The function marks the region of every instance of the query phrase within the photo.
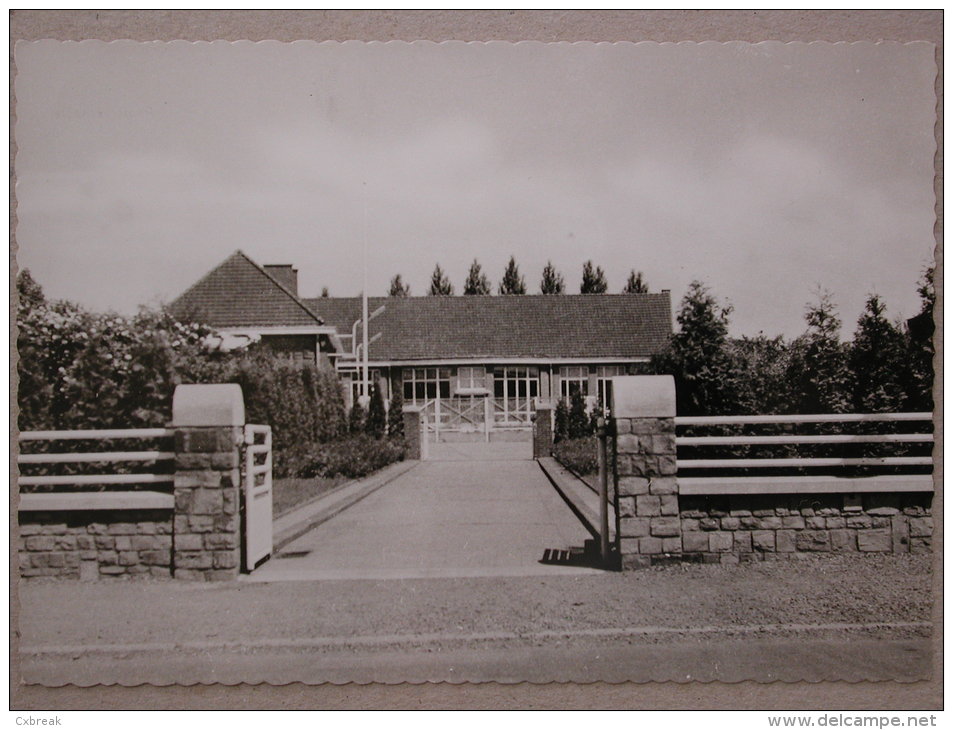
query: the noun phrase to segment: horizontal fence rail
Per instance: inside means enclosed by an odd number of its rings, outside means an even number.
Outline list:
[[[772,415],[738,416],[675,417],[675,425],[680,430],[698,427],[723,431],[704,435],[676,433],[678,472],[688,472],[679,479],[685,495],[733,494],[904,492],[933,491],[933,482],[928,469],[933,463],[932,457],[924,452],[934,441],[933,433],[925,432],[933,417],[930,413]],[[724,433],[725,429],[743,426],[777,426],[779,430],[794,430],[793,426],[800,424],[814,425],[816,430],[832,430],[827,424],[870,424],[864,430],[883,431],[901,430],[897,423],[907,423],[906,433]],[[807,446],[807,453],[799,453],[798,446]],[[782,468],[800,476],[783,475]],[[872,473],[877,470],[889,469],[890,473]],[[818,470],[826,470],[827,476],[817,475]]]
[[[72,464],[162,463],[174,460],[175,452],[156,450],[142,451],[102,451],[19,454],[17,459],[18,465],[25,466]],[[173,474],[139,473],[98,473],[94,474],[54,475],[21,475],[18,479],[19,486],[59,486],[172,484],[174,480]],[[133,439],[160,439],[174,436],[174,430],[165,428],[146,428],[142,429],[99,429],[36,431],[26,431],[17,435],[20,442],[53,442],[86,440],[93,441],[109,441]]]
[[[812,458],[790,457],[792,458],[710,459],[700,459],[678,460],[678,466],[683,469],[718,468],[801,467],[871,466],[917,466],[932,465],[932,457],[876,457],[854,458]]]
[[[932,421],[934,414],[927,412],[916,412],[914,413],[854,414],[777,415],[749,416],[741,415],[737,416],[675,417],[675,426],[734,425],[767,424],[828,423],[873,422],[891,422]]]
[[[798,444],[836,444],[859,443],[931,443],[935,440],[932,434],[843,434],[841,435],[797,435],[775,436],[746,435],[732,436],[689,436],[677,437],[677,444],[687,446],[740,445],[775,445]]]
[[[146,439],[172,437],[175,433],[173,429],[161,428],[144,428],[140,429],[97,429],[77,430],[29,431],[21,432],[17,438],[21,441],[54,440],[62,441],[67,440],[103,440],[126,439]]]

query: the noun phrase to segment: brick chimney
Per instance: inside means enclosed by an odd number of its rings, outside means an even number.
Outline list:
[[[266,264],[263,267],[266,272],[297,297],[298,294],[298,284],[297,279],[298,271],[290,264]]]

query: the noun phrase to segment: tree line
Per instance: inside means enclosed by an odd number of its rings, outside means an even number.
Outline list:
[[[668,348],[652,360],[652,371],[675,376],[679,415],[784,414],[922,412],[933,411],[933,310],[935,303],[934,268],[924,271],[917,289],[921,299],[921,312],[905,322],[888,320],[884,303],[878,294],[869,294],[850,341],[841,341],[842,323],[830,293],[819,290],[816,301],[806,305],[804,334],[787,341],[783,336],[729,338],[731,307],[721,303],[701,281],[692,282],[677,313],[678,330],[671,338]]]
[[[497,293],[501,295],[524,295],[528,293],[525,277],[520,273],[515,257],[511,256],[497,287]],[[579,294],[601,294],[608,292],[608,285],[603,267],[595,266],[590,259],[583,264],[582,276],[579,289]],[[493,293],[493,288],[478,259],[473,260],[463,285],[462,295],[489,295]],[[566,293],[566,281],[549,260],[543,270],[539,286],[540,293],[544,295],[558,295]],[[456,293],[453,284],[438,263],[432,272],[428,294],[432,296],[452,296]],[[632,269],[622,293],[647,293],[649,289],[642,272]],[[388,295],[395,297],[406,297],[411,295],[410,286],[403,281],[401,273],[391,279]]]

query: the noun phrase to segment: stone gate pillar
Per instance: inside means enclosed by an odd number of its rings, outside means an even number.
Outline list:
[[[428,457],[428,447],[425,430],[425,415],[421,406],[405,405],[403,409],[403,417],[404,435],[406,446],[405,459],[424,460]]]
[[[240,456],[245,418],[242,390],[238,384],[177,385],[173,398],[173,427],[175,431],[175,461],[172,571],[175,578],[189,580],[228,580],[237,576],[240,568],[241,527],[239,510],[241,481]]]
[[[621,566],[624,570],[644,567],[682,555],[682,540],[679,513],[674,419],[676,406],[674,378],[666,376],[622,376],[612,378],[612,402],[610,411],[615,433],[615,470]]]
[[[537,459],[551,456],[554,439],[553,428],[553,408],[550,402],[541,400],[536,402],[536,410],[533,423],[533,458]]]

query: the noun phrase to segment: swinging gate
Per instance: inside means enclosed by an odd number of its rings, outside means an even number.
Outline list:
[[[244,571],[249,572],[270,557],[272,550],[272,522],[273,518],[272,501],[272,435],[270,426],[246,424],[244,428],[244,443],[242,488],[244,545],[242,553]]]

